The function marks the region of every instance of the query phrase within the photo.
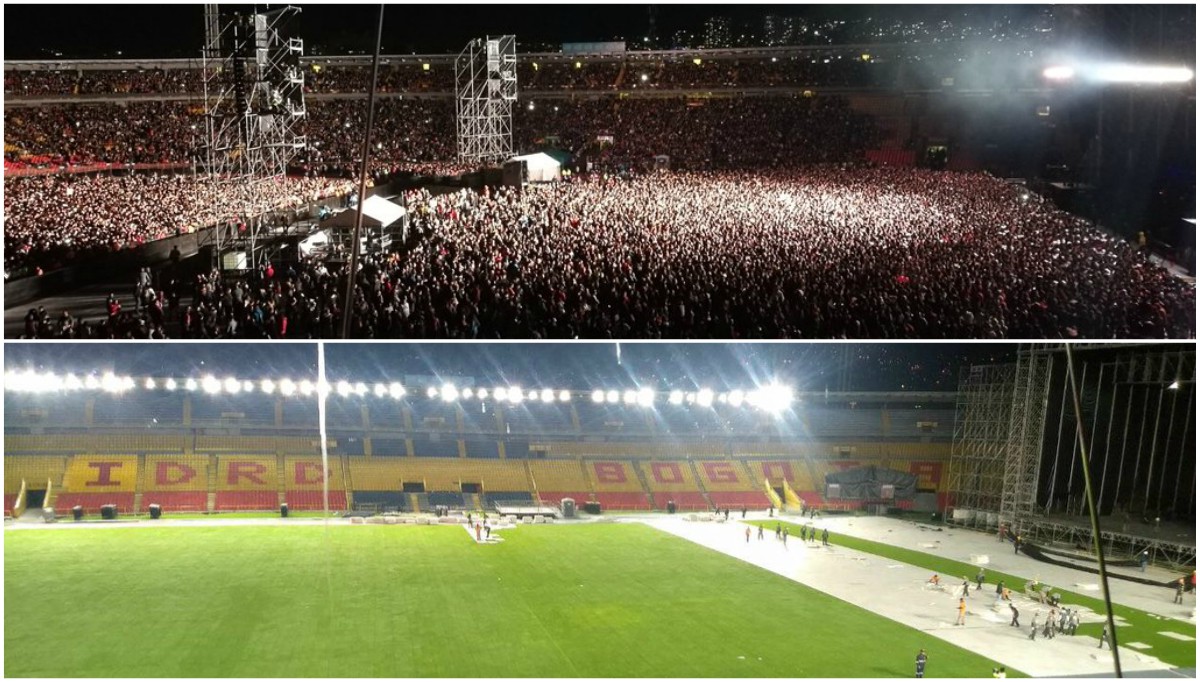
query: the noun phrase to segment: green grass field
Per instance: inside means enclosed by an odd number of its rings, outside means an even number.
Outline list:
[[[1158,633],[1174,632],[1192,637],[1196,637],[1196,626],[1185,621],[1164,618],[1120,604],[1114,604],[1114,614],[1128,622],[1128,627],[1118,627],[1118,644],[1124,646],[1139,642],[1148,646],[1144,652],[1176,667],[1193,668],[1196,664],[1196,646],[1194,641],[1181,641]],[[964,576],[973,580],[977,566],[926,553],[831,532],[829,540],[832,544],[888,558],[949,576],[948,583],[953,584],[953,576]],[[1056,586],[1054,591],[1062,594],[1064,604],[1082,606],[1099,613],[1105,613],[1105,606],[1101,599],[1081,594]],[[1015,592],[1020,592],[1029,578],[988,570],[986,581],[994,585],[1000,579]],[[1080,625],[1079,633],[1099,638],[1103,626],[1099,624]],[[799,533],[801,525],[784,523],[793,535]],[[752,523],[774,529],[776,520]],[[1162,589],[1164,600],[1173,594],[1166,588]]]
[[[636,523],[513,528],[500,545],[478,546],[458,527],[355,526],[351,527],[177,527],[5,533],[5,677],[382,676],[535,677],[910,677],[917,648],[928,649],[930,677],[974,677],[990,675],[992,661],[771,573]]]

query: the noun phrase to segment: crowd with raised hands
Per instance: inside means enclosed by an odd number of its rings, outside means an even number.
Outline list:
[[[1195,288],[1149,262],[1142,253],[1006,183],[984,175],[839,166],[763,172],[730,171],[616,176],[590,175],[551,185],[434,195],[422,190],[407,194],[415,239],[402,253],[365,256],[355,277],[351,334],[358,338],[1144,338],[1187,337],[1194,333]],[[345,267],[309,260],[276,269],[261,268],[249,279],[230,280],[215,272],[195,282],[193,302],[182,304],[174,334],[194,338],[239,337],[303,338],[336,336],[340,328]]]
[[[146,242],[188,233],[224,222],[234,222],[263,213],[297,208],[322,199],[350,194],[351,181],[320,178],[290,178],[285,181],[258,183],[252,189],[185,175],[139,174],[120,176],[100,175],[60,175],[6,179],[4,202],[5,279],[24,269],[49,270],[59,266],[83,262],[97,255],[136,247]]]

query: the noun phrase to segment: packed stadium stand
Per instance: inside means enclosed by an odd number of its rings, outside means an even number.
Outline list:
[[[671,502],[680,511],[719,508],[765,508],[770,502],[767,485],[783,498],[785,483],[806,505],[845,509],[857,503],[825,498],[825,475],[856,467],[879,466],[918,476],[918,489],[943,503],[954,418],[952,393],[938,403],[914,409],[910,401],[859,401],[852,409],[835,398],[818,405],[803,405],[778,419],[731,409],[690,410],[697,418],[688,422],[679,409],[597,405],[585,399],[546,405],[505,406],[487,413],[418,398],[396,401],[368,397],[339,399],[340,414],[353,416],[329,425],[328,470],[322,470],[321,443],[312,424],[289,417],[317,411],[305,400],[231,394],[220,399],[186,392],[136,391],[122,396],[73,395],[56,408],[53,429],[45,421],[52,401],[35,394],[6,395],[4,509],[9,514],[23,486],[62,514],[77,504],[90,514],[110,503],[122,513],[143,513],[154,503],[167,512],[212,512],[277,509],[283,503],[296,510],[324,509],[326,485],[330,510],[427,511],[437,506],[487,510],[499,505],[558,504],[564,497],[610,510],[665,510]],[[638,427],[632,431],[611,429],[614,418]]]

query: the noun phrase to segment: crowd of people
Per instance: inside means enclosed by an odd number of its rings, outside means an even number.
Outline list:
[[[251,192],[245,188],[186,175],[149,174],[52,175],[30,178],[5,179],[4,216],[5,281],[18,274],[34,274],[61,266],[85,261],[90,257],[136,247],[146,242],[196,231],[223,222],[233,223],[263,213],[298,208],[319,200],[350,194],[353,182],[321,178],[291,178],[283,182],[258,183]]]
[[[621,177],[594,174],[551,185],[433,195],[423,190],[408,193],[414,240],[402,253],[366,256],[354,276],[352,335],[358,338],[1180,338],[1194,334],[1195,288],[1149,262],[1142,253],[1006,183],[985,175],[825,165],[790,170],[659,173]],[[195,282],[193,303],[185,304],[174,333],[191,338],[247,337],[303,338],[336,336],[340,327],[345,267],[308,259],[277,271],[261,268],[250,279],[229,279],[214,271]]]
[[[536,91],[571,90],[600,91],[643,88],[723,88],[787,86],[833,86],[864,85],[881,76],[877,72],[892,72],[892,61],[875,63],[861,58],[860,50],[833,50],[818,52],[799,52],[714,58],[699,52],[651,59],[634,54],[629,59],[576,57],[543,58],[531,54],[518,59],[518,81],[522,89]],[[160,95],[203,94],[203,77],[198,65],[188,68],[153,68],[98,70],[64,69],[10,70],[5,72],[5,95],[12,97],[61,97],[93,95]],[[380,66],[377,89],[383,93],[447,93],[455,91],[455,70],[452,60],[427,61],[410,57],[386,59]],[[343,65],[316,60],[304,69],[305,91],[312,94],[351,94],[368,92],[372,71],[370,65]]]

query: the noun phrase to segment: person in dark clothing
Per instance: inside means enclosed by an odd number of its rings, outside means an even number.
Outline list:
[[[777,523],[775,530],[776,540],[780,539],[782,535],[782,528],[781,524]]]
[[[921,648],[916,658],[916,678],[923,678],[927,661],[927,656],[924,649]]]
[[[985,578],[985,573],[984,569],[980,568],[975,577],[977,585],[977,590],[981,590],[983,582]]]
[[[1014,627],[1020,627],[1019,618],[1019,612],[1014,604],[1010,603],[1010,608],[1012,615],[1010,625]]]
[[[823,529],[822,534],[822,542],[824,546],[829,546],[829,533],[828,529]]]

